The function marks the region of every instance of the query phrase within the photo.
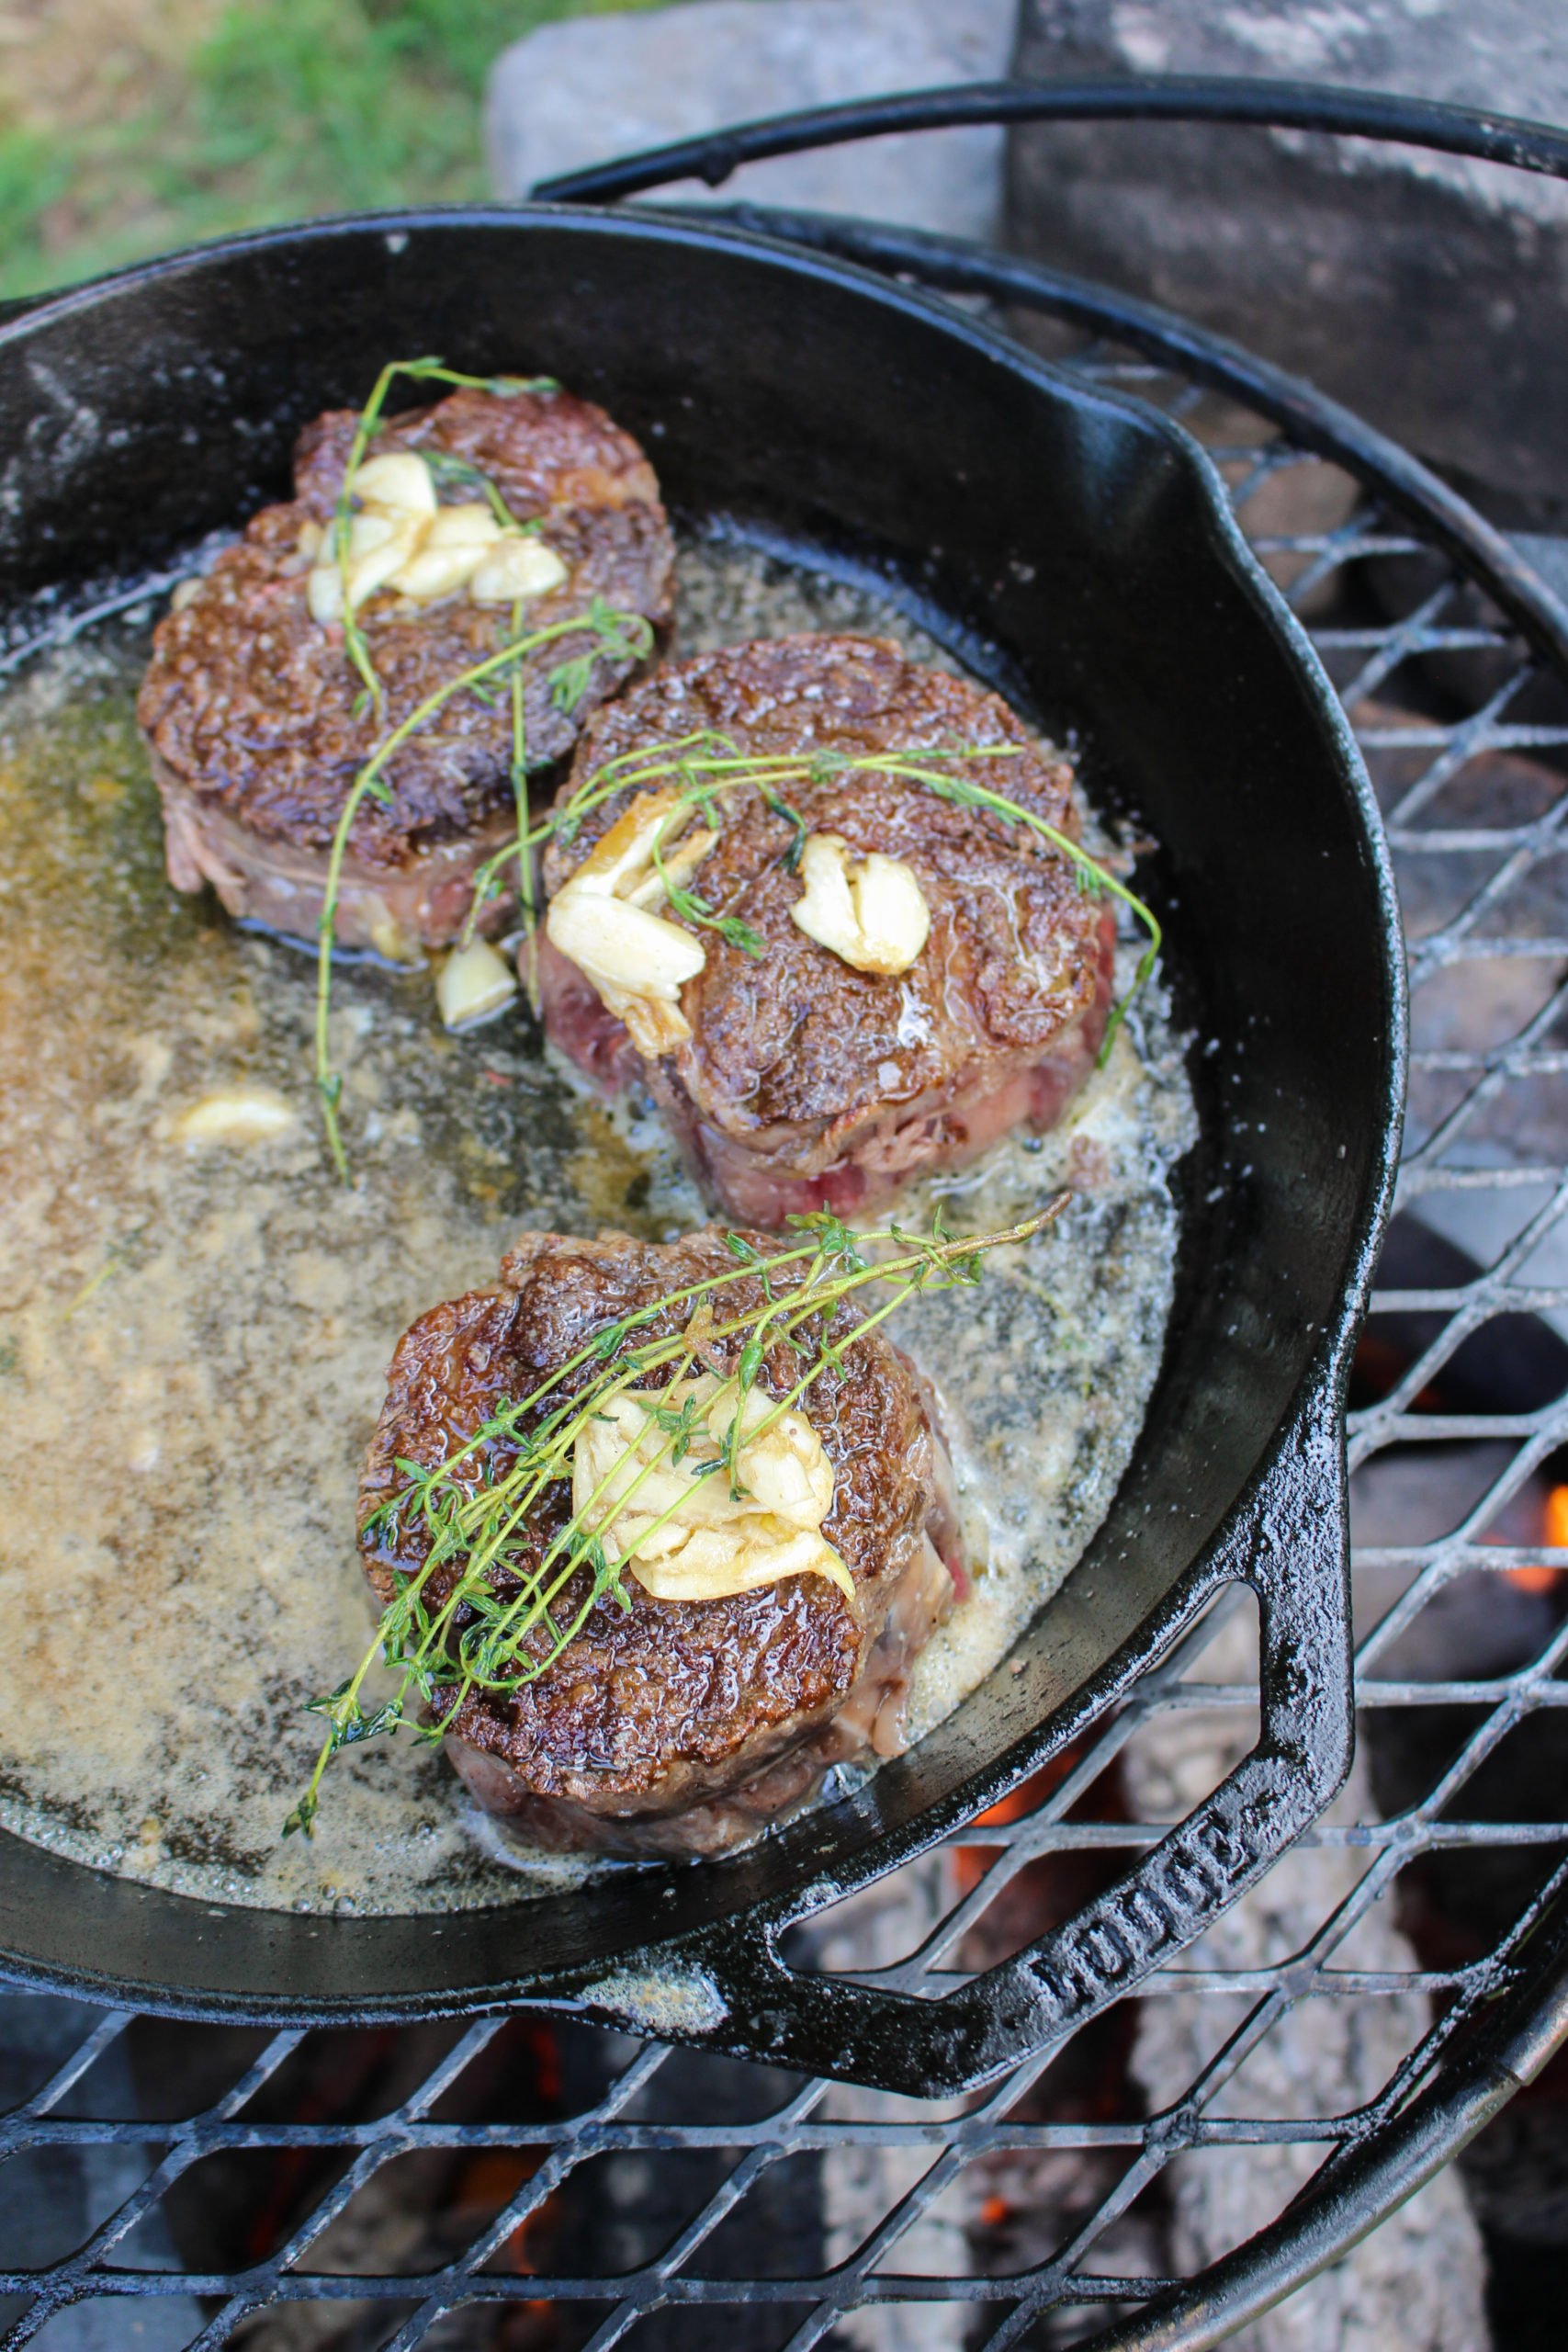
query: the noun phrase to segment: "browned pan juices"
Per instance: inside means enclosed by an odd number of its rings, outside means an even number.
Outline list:
[[[337,1186],[322,1149],[310,1080],[311,959],[167,888],[155,795],[130,714],[152,616],[142,615],[47,657],[0,702],[0,1581],[8,1636],[0,1678],[0,1824],[76,1859],[184,1891],[259,1905],[389,1912],[491,1903],[538,1890],[501,1854],[439,1756],[406,1742],[350,1754],[333,1766],[314,1844],[276,1836],[319,1742],[304,1702],[339,1681],[364,1649],[369,1621],[352,1545],[355,1484],[394,1340],[420,1308],[491,1278],[506,1243],[525,1225],[667,1236],[704,1212],[648,1116],[607,1114],[541,1058],[532,1024],[513,1012],[456,1039],[440,1030],[427,978],[357,965],[339,969],[333,1018],[356,1189]],[[1176,1250],[1168,1171],[1194,1133],[1186,1073],[1156,1005],[1051,1137],[1005,1145],[977,1170],[919,1190],[899,1210],[914,1222],[942,1192],[952,1221],[973,1229],[1012,1220],[1066,1180],[1082,1188],[1067,1216],[984,1286],[913,1304],[897,1333],[936,1382],[962,1485],[976,1584],[919,1664],[911,1727],[929,1728],[993,1666],[1099,1525],[1127,1459],[1160,1361]],[[943,659],[883,600],[717,542],[682,554],[684,650],[790,628],[875,628]],[[202,1142],[181,1126],[196,1107],[241,1089],[253,1139]]]

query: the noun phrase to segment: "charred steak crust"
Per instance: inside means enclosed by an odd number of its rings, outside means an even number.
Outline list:
[[[264,841],[324,854],[330,844],[354,777],[381,739],[435,689],[504,644],[511,614],[457,596],[420,609],[384,591],[360,609],[361,627],[386,692],[382,715],[362,708],[361,682],[345,654],[342,625],[319,626],[308,611],[300,526],[331,521],[357,421],[345,410],[307,425],[297,445],[294,499],[257,514],[237,544],[222,552],[189,603],[160,622],[137,710],[163,786],[232,820]],[[673,546],[652,469],[636,443],[595,406],[566,391],[501,396],[462,389],[429,409],[400,414],[374,437],[370,454],[423,449],[455,453],[488,475],[520,521],[539,520],[542,538],[568,564],[569,579],[528,605],[524,625],[537,628],[585,610],[596,596],[664,627],[672,610]],[[512,718],[505,694],[492,703],[465,692],[411,739],[389,767],[389,802],[365,801],[350,831],[349,855],[358,868],[396,870],[511,808]],[[558,757],[574,741],[584,711],[625,681],[630,667],[603,660],[575,716],[551,701],[550,670],[591,643],[570,635],[526,660],[525,709],[531,764]]]
[[[936,1105],[961,1091],[973,1098],[1043,1055],[1092,1011],[1102,982],[1103,910],[1084,893],[1071,863],[1037,835],[998,814],[942,800],[923,786],[874,770],[790,786],[789,796],[812,831],[840,833],[857,854],[879,849],[913,867],[931,912],[930,943],[914,966],[894,978],[858,971],[801,932],[790,916],[802,887],[783,863],[792,828],[749,788],[719,800],[720,840],[701,865],[695,884],[711,907],[741,916],[765,944],[761,960],[705,928],[705,968],[682,992],[692,1041],[646,1069],[647,1080],[680,1132],[695,1125],[795,1175],[813,1175],[852,1154],[863,1134],[897,1106]],[[998,696],[907,659],[892,641],[850,637],[784,637],[673,662],[596,716],[581,742],[558,806],[606,760],[707,729],[728,737],[742,753],[876,752],[1016,743],[1021,757],[955,763],[955,771],[1002,794],[1074,840],[1079,832],[1071,762],[1041,747]],[[627,802],[619,795],[595,810],[569,846],[553,843],[546,860],[547,888],[554,892]]]
[[[475,1753],[506,1769],[502,1811],[525,1812],[520,1793],[556,1802],[570,1823],[585,1815],[667,1816],[735,1792],[828,1722],[861,1679],[905,1573],[924,1552],[935,1504],[932,1430],[912,1366],[878,1333],[849,1345],[840,1370],[817,1381],[805,1403],[835,1473],[834,1502],[822,1530],[854,1577],[855,1609],[827,1578],[808,1574],[739,1597],[677,1604],[655,1602],[629,1575],[630,1614],[606,1598],[557,1663],[511,1698],[473,1692],[454,1723],[456,1758],[486,1802],[483,1772],[470,1769]],[[390,1364],[389,1398],[368,1451],[359,1494],[359,1523],[406,1483],[396,1458],[431,1464],[445,1458],[506,1399],[526,1395],[607,1322],[674,1289],[736,1265],[720,1232],[710,1228],[661,1247],[611,1231],[592,1241],[527,1233],[503,1261],[498,1284],[433,1307],[402,1336]],[[394,1570],[415,1572],[425,1555],[419,1532],[391,1521],[361,1541],[365,1570],[379,1604],[392,1597]],[[795,1357],[782,1345],[764,1360],[761,1385],[780,1396],[799,1374]],[[748,1280],[726,1291],[739,1313],[761,1297]],[[689,1306],[646,1327],[654,1335],[681,1329]],[[846,1302],[826,1336],[842,1336],[858,1317]],[[552,1842],[615,1844],[615,1839],[568,1832]],[[535,1531],[543,1542],[561,1522],[565,1502]],[[502,1476],[513,1454],[498,1444],[490,1475]],[[530,1825],[550,1837],[545,1805]]]

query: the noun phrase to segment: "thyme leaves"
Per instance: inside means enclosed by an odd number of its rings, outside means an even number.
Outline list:
[[[550,694],[555,707],[566,715],[574,715],[592,688],[600,662],[629,665],[644,660],[651,649],[651,629],[642,616],[618,611],[601,597],[593,599],[586,617],[595,635],[595,644],[558,665],[552,673]]]
[[[475,501],[487,503],[502,529],[519,534],[536,534],[540,526],[536,517],[522,523],[513,512],[493,479],[475,464],[455,451],[430,447],[419,452],[438,490],[446,489],[464,491]]]

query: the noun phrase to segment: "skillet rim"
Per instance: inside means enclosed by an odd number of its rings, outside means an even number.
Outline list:
[[[1080,413],[1108,412],[1166,444],[1199,491],[1202,519],[1214,551],[1296,674],[1363,854],[1378,909],[1382,1047],[1378,1136],[1354,1216],[1348,1218],[1333,1317],[1325,1325],[1274,1430],[1210,1536],[1158,1603],[1107,1661],[976,1773],[891,1829],[873,1824],[850,1844],[827,1893],[816,1884],[714,1905],[708,1925],[744,1934],[751,1924],[765,1937],[824,1900],[835,1899],[922,1851],[1034,1769],[1043,1749],[1061,1745],[1063,1717],[1086,1723],[1163,1647],[1208,1589],[1238,1573],[1232,1556],[1305,1423],[1329,1419],[1337,1440],[1339,1514],[1343,1517],[1344,1451],[1339,1412],[1348,1360],[1391,1206],[1400,1144],[1408,1046],[1403,941],[1393,867],[1374,794],[1348,718],[1303,626],[1247,542],[1213,460],[1179,423],[1128,393],[1091,385],[939,297],[853,263],[684,208],[534,204],[401,208],[286,223],[197,244],[21,303],[0,315],[0,354],[45,327],[117,298],[253,254],[300,249],[352,235],[407,239],[422,230],[527,232],[533,226],[751,254],[800,278],[830,283],[966,344]],[[561,2000],[584,1988],[593,1968],[538,1966],[502,1984],[335,1999],[308,1995],[209,1995],[52,1962],[0,1947],[0,1968],[16,1982],[127,2002],[143,2010],[203,2018],[329,2021],[352,2017],[396,2019],[468,2013],[509,2000]],[[0,1854],[18,1846],[68,1873],[83,1871],[156,1904],[252,1924],[295,1918],[284,1911],[149,1888],[0,1830]],[[522,1908],[508,1903],[466,1913],[317,1915],[316,1926],[371,1931],[395,1918],[442,1924]],[[647,1946],[613,1949],[595,1965],[617,1970]],[[842,1800],[815,1816],[825,1823],[854,1802]],[[701,1924],[680,1939],[688,1944],[706,1932]]]

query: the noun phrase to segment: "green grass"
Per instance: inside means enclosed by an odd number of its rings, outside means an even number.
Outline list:
[[[488,194],[479,109],[486,70],[506,44],[547,20],[627,6],[627,0],[233,0],[159,99],[118,119],[108,90],[101,118],[49,133],[15,119],[0,131],[0,295],[12,296],[65,283],[198,239],[299,217],[408,202],[461,201]]]

